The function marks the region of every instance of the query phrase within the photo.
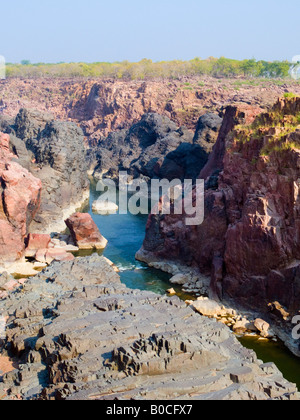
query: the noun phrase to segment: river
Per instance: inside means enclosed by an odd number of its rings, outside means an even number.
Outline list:
[[[89,205],[83,210],[90,213],[103,236],[108,240],[108,244],[103,254],[109,259],[119,268],[121,281],[128,287],[134,289],[149,290],[161,294],[165,294],[167,289],[173,287],[176,291],[179,297],[185,300],[192,296],[183,293],[180,287],[173,286],[169,281],[170,275],[161,271],[149,267],[145,264],[135,259],[135,254],[142,245],[145,233],[145,227],[148,216],[142,215],[135,216],[128,213],[127,215],[114,214],[105,216],[93,214],[92,209],[92,204],[99,196],[92,181],[90,200]],[[300,391],[300,360],[291,353],[280,341],[276,342],[272,341],[258,340],[258,337],[243,337],[239,339],[243,346],[255,351],[259,359],[265,362],[274,362],[283,374],[286,379],[297,384]]]

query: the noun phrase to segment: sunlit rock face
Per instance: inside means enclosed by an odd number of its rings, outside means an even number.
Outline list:
[[[1,190],[0,219],[0,260],[3,262],[9,262],[14,261],[22,257],[25,247],[24,240],[27,234],[31,222],[35,216],[40,206],[42,185],[41,181],[30,173],[16,162],[16,157],[10,150],[10,140],[9,135],[0,133],[0,168]]]

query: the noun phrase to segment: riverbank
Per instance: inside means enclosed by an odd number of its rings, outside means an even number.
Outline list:
[[[170,279],[184,268],[174,264],[155,265],[151,267],[145,262],[137,261],[135,257],[135,252],[140,248],[144,238],[147,216],[143,215],[134,216],[130,214],[124,215],[116,214],[103,216],[92,213],[92,203],[99,197],[95,187],[95,183],[91,182],[90,200],[89,204],[83,211],[90,213],[101,232],[108,240],[108,247],[103,251],[103,255],[110,259],[118,268],[121,281],[128,287],[135,289],[146,290],[164,295],[168,289],[174,288],[178,297],[185,301],[194,300],[204,292],[204,290],[196,289],[194,281],[190,288],[182,289],[182,285],[170,283]],[[280,367],[285,376],[284,365],[293,366],[293,369],[287,369],[287,375],[292,377],[292,382],[297,383],[300,389],[300,361],[285,347],[280,345],[281,341],[275,338],[262,341],[259,343],[266,343],[263,359],[269,362],[280,363]],[[237,318],[253,318],[253,320],[262,316],[262,314],[243,310],[239,307],[234,307],[231,301],[228,309],[234,310]],[[260,338],[259,333],[253,339],[253,343]],[[204,276],[202,276],[202,285],[207,284]],[[244,340],[242,336],[237,334],[238,339]],[[83,255],[82,250],[79,255]],[[188,268],[189,275],[191,270]],[[297,360],[299,366],[297,369]],[[198,274],[194,272],[192,274]],[[280,362],[282,360],[286,362]]]
[[[152,292],[130,289],[121,283],[118,275],[106,260],[97,254],[91,257],[77,258],[73,262],[54,263],[43,272],[31,279],[5,301],[0,302],[0,309],[4,315],[8,316],[6,334],[6,350],[17,358],[20,366],[15,370],[3,375],[0,391],[1,399],[38,399],[47,400],[60,399],[83,400],[112,398],[121,400],[134,399],[170,400],[174,399],[227,400],[298,400],[300,396],[295,386],[284,379],[274,364],[264,363],[256,357],[255,353],[244,348],[223,324],[197,314],[177,297],[161,296]]]

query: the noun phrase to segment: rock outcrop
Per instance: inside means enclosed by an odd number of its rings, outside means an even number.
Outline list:
[[[194,140],[192,133],[184,127],[178,128],[175,123],[167,118],[157,114],[150,113],[143,116],[141,120],[129,129],[110,134],[107,139],[101,142],[96,153],[97,165],[93,174],[98,178],[105,177],[116,178],[120,170],[126,170],[131,177],[148,180],[156,178],[165,178],[171,180],[177,178],[182,179],[195,179],[206,163],[210,152],[218,133],[222,119],[216,115],[211,113],[200,118]]]
[[[210,153],[213,147],[217,140],[218,136],[223,120],[218,114],[212,112],[208,112],[200,117],[196,127],[196,131],[193,140],[193,144],[199,144],[203,148],[205,152]]]
[[[252,351],[244,349],[226,326],[197,314],[176,297],[159,296],[151,292],[128,289],[120,283],[119,277],[103,257],[94,256],[60,264],[56,263],[27,283],[0,303],[1,312],[7,323],[4,341],[5,348],[20,367],[3,375],[0,385],[1,399],[50,399],[89,400],[114,399],[118,400],[137,399],[237,399],[252,400],[279,399],[283,400],[300,399],[296,387],[285,380],[274,364],[263,364]]]
[[[0,221],[0,262],[12,262],[22,257],[25,247],[24,241],[29,229],[31,223],[39,209],[41,198],[42,182],[32,175],[15,161],[16,156],[10,152],[10,140],[9,135],[0,133],[0,168],[1,190]]]
[[[241,305],[267,312],[274,324],[279,323],[279,333],[296,355],[300,353],[297,341],[291,339],[292,324],[272,310],[276,301],[289,315],[290,322],[293,315],[298,314],[300,297],[299,292],[299,170],[300,131],[299,122],[300,102],[298,98],[278,102],[270,112],[257,117],[253,123],[247,119],[247,114],[231,107],[227,110],[217,143],[207,165],[202,171],[200,176],[207,175],[206,184],[208,189],[205,194],[205,219],[202,225],[189,227],[184,224],[183,216],[171,215],[164,216],[150,215],[143,247],[136,257],[147,260],[175,260],[188,265],[197,267],[202,272],[211,276],[210,294],[221,299],[232,299]],[[244,114],[245,124],[231,131],[240,118]],[[217,169],[217,182],[210,182]]]
[[[49,233],[54,230],[64,230],[64,220],[84,203],[89,196],[88,166],[85,158],[86,154],[82,130],[73,123],[67,122],[53,121],[53,116],[35,111],[22,109],[17,116],[13,125],[9,127],[11,131],[12,149],[18,157],[21,164],[42,181],[43,185],[40,208],[31,225],[31,232]]]
[[[150,179],[158,176],[159,169],[165,156],[171,151],[176,149],[182,142],[192,142],[192,133],[185,129],[180,129],[170,120],[157,114],[145,114],[139,122],[133,125],[128,131],[124,130],[117,133],[111,133],[106,140],[102,141],[98,149],[97,156],[98,164],[93,175],[99,176],[106,176],[115,178],[120,170],[126,170],[133,178],[144,177]]]

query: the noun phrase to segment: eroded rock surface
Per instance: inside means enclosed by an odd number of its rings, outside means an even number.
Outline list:
[[[164,158],[170,151],[175,150],[182,142],[192,142],[192,133],[185,129],[179,129],[174,122],[165,117],[153,113],[145,114],[140,121],[132,126],[128,131],[124,130],[117,133],[112,133],[99,145],[97,158],[98,164],[96,168],[95,173],[116,177],[119,170],[126,170],[135,178],[142,176],[149,178],[157,177],[159,172],[160,167]]]
[[[139,121],[144,114],[152,112],[164,115],[176,122],[178,126],[186,125],[189,130],[195,130],[199,116],[209,111],[220,111],[223,106],[240,102],[246,104],[257,104],[264,109],[285,92],[292,91],[296,93],[300,93],[299,85],[294,81],[284,81],[281,85],[271,80],[248,82],[229,78],[219,79],[203,76],[197,76],[172,79],[164,79],[141,81],[108,80],[98,79],[91,80],[48,78],[50,79],[24,79],[10,78],[1,82],[0,87],[2,95],[2,100],[0,104],[0,113],[13,117],[19,112],[20,108],[29,108],[53,113],[56,119],[66,120],[70,118],[81,126],[87,138],[87,143],[94,146],[111,132],[121,129],[128,129],[135,123]]]
[[[0,303],[1,312],[7,320],[5,348],[20,361],[19,368],[4,375],[0,390],[1,396],[9,399],[18,395],[22,398],[63,399],[188,399],[299,399],[295,385],[288,383],[274,365],[265,365],[257,359],[254,353],[243,348],[226,326],[197,314],[176,297],[159,296],[151,292],[128,289],[120,283],[119,277],[103,257],[93,256],[60,264],[55,263],[42,273],[27,282],[22,290],[16,291]]]

